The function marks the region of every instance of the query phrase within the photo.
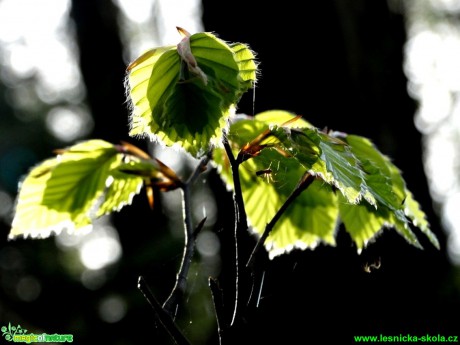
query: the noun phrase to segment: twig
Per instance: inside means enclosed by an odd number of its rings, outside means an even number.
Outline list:
[[[239,167],[242,162],[241,156],[239,154],[236,160],[235,158],[227,138],[224,138],[223,142],[225,150],[231,166],[233,181],[233,194],[235,213],[235,226],[234,231],[235,253],[235,301],[232,319],[229,325],[233,325],[235,321],[238,309],[239,291],[239,261],[238,238],[238,234],[248,229],[247,219],[241,186],[239,171]]]
[[[175,307],[185,292],[186,288],[187,277],[194,253],[196,236],[204,225],[206,218],[201,221],[195,230],[193,229],[192,220],[192,211],[190,190],[191,186],[202,172],[203,172],[210,158],[210,154],[209,154],[201,160],[188,180],[180,186],[182,190],[183,198],[183,207],[185,231],[185,239],[183,255],[179,271],[178,271],[175,284],[169,296],[163,305],[164,310],[172,316],[176,309]]]
[[[224,322],[222,320],[223,314],[224,316],[223,309],[224,305],[223,304],[223,298],[221,289],[219,288],[217,280],[214,278],[210,277],[208,281],[209,286],[211,291],[214,307],[215,309],[219,340],[219,344],[222,344],[223,333],[223,329],[222,326]]]
[[[229,143],[227,139],[224,139],[224,144],[225,150],[229,160],[232,171],[232,173],[234,188],[233,186],[234,191],[233,195],[234,199],[234,203],[236,208],[235,212],[237,229],[242,229],[246,230],[248,227],[244,201],[243,200],[242,191],[239,172],[239,167],[242,162],[242,158],[239,154],[236,160],[234,156]]]
[[[152,292],[149,288],[142,276],[140,276],[138,282],[138,287],[139,289],[152,307],[157,318],[170,335],[177,345],[190,345],[190,343],[177,327],[172,318],[170,314],[165,311],[156,299]]]
[[[188,272],[190,267],[194,252],[196,237],[204,225],[206,217],[201,221],[195,229],[193,229],[192,222],[190,189],[192,184],[196,181],[198,177],[205,169],[211,157],[211,153],[208,153],[199,163],[185,184],[179,180],[178,184],[182,191],[183,195],[183,204],[185,239],[184,250],[180,268],[177,275],[175,284],[168,298],[162,306],[158,302],[146,283],[143,277],[139,277],[138,287],[152,307],[158,319],[172,337],[176,344],[181,345],[190,345],[190,343],[179,330],[173,320],[176,308],[175,307],[185,291]]]
[[[206,170],[206,167],[210,160],[212,151],[209,151],[206,156],[202,158],[192,174],[187,181],[186,184],[191,185],[193,184],[200,175],[202,173]]]
[[[258,241],[252,252],[248,261],[245,267],[249,267],[253,265],[255,258],[255,256],[278,221],[286,210],[297,197],[313,182],[315,177],[307,172],[306,172],[299,181],[296,187],[283,204],[272,219],[266,226],[264,232]]]

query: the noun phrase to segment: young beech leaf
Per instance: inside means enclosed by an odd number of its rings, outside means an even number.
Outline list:
[[[321,241],[331,245],[335,244],[334,237],[338,215],[337,198],[328,185],[316,180],[310,185],[308,189],[301,193],[285,212],[282,217],[277,223],[264,244],[272,257],[289,252],[295,248],[303,249],[316,247]],[[254,232],[261,235],[270,221],[294,189],[305,170],[295,159],[283,157],[280,153],[273,149],[266,149],[258,156],[243,163],[240,169],[240,177],[246,209],[250,223]],[[265,172],[261,175],[256,173],[261,171]]]
[[[346,198],[349,203],[356,204],[360,202],[362,197],[375,206],[375,199],[368,191],[365,181],[364,173],[360,168],[358,159],[354,156],[350,149],[349,145],[342,141],[326,134],[313,127],[307,128],[296,128],[288,129],[281,127],[272,127],[272,133],[282,142],[286,152],[290,152],[295,159],[311,174],[319,177],[325,182],[338,189]]]
[[[420,206],[413,198],[412,194],[408,189],[399,169],[395,166],[387,156],[382,154],[369,139],[360,136],[352,135],[344,135],[342,139],[349,144],[354,155],[360,159],[362,168],[366,172],[365,177],[368,188],[377,201],[378,211],[385,227],[392,227],[406,239],[410,243],[416,246],[420,246],[417,238],[410,228],[410,224],[420,229],[427,237],[435,247],[439,248],[439,243],[436,237],[431,231],[425,215]],[[344,219],[345,227],[350,228],[351,224]],[[363,238],[365,242],[371,238],[365,236]],[[374,209],[373,213],[378,213]],[[386,209],[388,212],[381,211]]]
[[[54,158],[48,159],[32,168],[20,185],[12,227],[9,235],[10,239],[20,236],[44,238],[49,236],[53,232],[58,233],[66,228],[70,233],[90,229],[93,219],[119,209],[125,205],[131,203],[133,196],[139,192],[144,180],[138,176],[120,173],[116,170],[125,164],[126,154],[121,152],[117,146],[101,140],[89,140],[75,145],[63,150]],[[135,160],[139,158],[130,157]]]
[[[228,118],[243,93],[255,85],[257,68],[254,53],[244,44],[228,44],[211,33],[199,33],[191,35],[181,28],[180,32],[185,36],[177,46],[172,46],[157,48],[146,53],[129,65],[127,71],[126,87],[132,108],[130,136],[147,137],[164,145],[181,147],[196,157],[203,155],[213,147],[221,145],[222,133],[227,126]]]

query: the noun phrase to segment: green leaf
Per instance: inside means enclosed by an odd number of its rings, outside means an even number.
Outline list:
[[[320,159],[324,162],[327,173],[325,174],[322,166],[317,170],[313,167],[313,171],[320,174],[326,182],[331,183],[338,188],[350,203],[355,204],[363,197],[373,205],[374,201],[366,192],[363,171],[360,169],[357,158],[352,153],[348,145],[341,141],[335,140],[326,134],[318,132],[321,139],[320,146],[322,153]]]
[[[273,217],[292,191],[306,170],[295,158],[282,155],[274,146],[262,151],[260,155],[242,163],[240,167],[240,178],[246,210],[249,222],[253,231],[259,235],[263,233],[266,225]],[[277,223],[264,244],[271,257],[288,252],[295,248],[313,248],[322,242],[335,245],[334,233],[337,223],[338,213],[337,198],[329,186],[315,180],[307,190],[302,193],[286,211]],[[282,124],[295,118],[293,114],[282,111],[260,113],[252,119],[239,120],[231,125],[228,137],[236,151],[259,135],[271,126]],[[228,187],[232,187],[231,169],[228,163],[223,149],[215,149],[213,159]],[[276,138],[266,139],[271,143],[283,144]],[[309,126],[307,122],[299,120],[298,126]]]
[[[413,198],[413,194],[408,190],[406,188],[406,198],[404,204],[404,210],[407,217],[411,220],[413,225],[419,228],[427,237],[432,244],[438,249],[440,249],[440,244],[435,234],[431,230],[425,214],[421,209],[420,204]]]
[[[114,211],[120,211],[125,205],[130,205],[134,196],[139,193],[143,183],[143,179],[135,176],[119,175],[113,174],[107,181],[108,186],[105,191],[104,200],[100,205],[96,213],[96,217],[100,217],[104,215],[112,213]],[[118,178],[114,178],[115,175]]]
[[[327,243],[331,245],[335,244],[334,234],[338,215],[337,199],[330,187],[317,180],[312,183],[308,189],[300,194],[295,201],[285,212],[273,229],[266,241],[265,245],[271,257],[288,252],[295,248],[313,248],[321,242]],[[266,149],[258,156],[243,163],[240,168],[240,177],[247,215],[254,232],[261,236],[267,225],[295,188],[297,183],[304,173],[306,169],[293,158],[286,158],[273,149]]]
[[[405,197],[405,184],[403,179],[397,168],[391,162],[389,158],[381,153],[369,139],[360,136],[352,135],[348,135],[343,139],[350,145],[352,153],[361,161],[361,166],[365,173],[364,177],[369,190],[376,199],[382,204],[393,210],[400,209]]]
[[[416,247],[421,248],[419,241],[408,226],[400,210],[394,211],[382,205],[376,208],[364,200],[358,205],[349,204],[343,199],[339,199],[340,218],[344,225],[346,230],[356,244],[359,252],[375,239],[384,228],[394,228],[412,245]]]
[[[140,191],[143,181],[140,177],[117,172],[117,168],[123,165],[126,154],[121,153],[116,146],[101,140],[89,140],[75,145],[61,152],[57,157],[47,160],[32,168],[21,184],[9,238],[14,238],[20,236],[46,238],[53,232],[58,233],[66,228],[69,232],[77,232],[90,229],[94,219],[115,210],[119,210],[122,206],[131,203],[132,197]]]
[[[381,210],[377,210],[367,202],[363,202],[358,205],[349,204],[342,195],[339,199],[339,207],[341,220],[344,224],[347,231],[356,244],[359,252],[367,245],[367,244],[384,226],[389,216],[388,211]]]
[[[234,58],[237,63],[239,71],[238,77],[240,82],[240,94],[241,94],[254,87],[257,77],[257,65],[255,61],[255,54],[250,50],[248,46],[242,43],[234,43],[229,45],[234,53]]]
[[[294,129],[283,127],[273,127],[272,132],[275,137],[280,140],[284,151],[288,153],[296,159],[306,170],[310,170],[317,161],[321,153],[320,144],[320,138],[317,133],[316,129],[306,128],[298,129]]]
[[[257,114],[254,119],[267,125],[271,127],[277,126],[281,126],[285,128],[314,128],[311,124],[303,118],[300,118],[295,114],[284,110],[276,109],[262,112]]]
[[[366,182],[370,191],[377,201],[380,209],[383,207],[388,209],[393,219],[386,219],[388,224],[392,226],[410,243],[420,248],[418,240],[409,227],[409,221],[421,230],[435,247],[439,249],[439,243],[436,237],[432,232],[426,219],[426,215],[421,209],[419,204],[414,200],[411,192],[407,189],[406,184],[398,168],[393,164],[388,156],[382,154],[369,139],[360,136],[352,135],[347,135],[343,138],[350,146],[353,153],[361,160],[361,164],[365,173]]]
[[[222,133],[227,127],[227,120],[243,93],[255,84],[257,67],[254,61],[254,55],[244,43],[230,45],[210,33],[199,33],[185,37],[178,45],[155,49],[141,56],[128,67],[127,86],[132,106],[131,127],[130,136],[146,136],[153,140],[168,146],[180,146],[194,156],[201,156],[214,147],[221,145]]]
[[[374,198],[368,193],[364,178],[364,173],[360,168],[358,159],[352,153],[349,146],[344,142],[319,131],[317,128],[302,128],[300,129],[284,130],[288,135],[282,139],[284,145],[287,151],[291,152],[296,159],[312,174],[318,176],[326,182],[339,190],[346,198],[349,203],[355,204],[359,203],[362,196],[372,204],[376,204]],[[278,138],[283,131],[278,129],[275,134]]]

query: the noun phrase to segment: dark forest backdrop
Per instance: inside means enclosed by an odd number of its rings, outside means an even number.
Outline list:
[[[285,109],[302,115],[315,126],[367,136],[401,169],[410,189],[427,214],[433,230],[440,239],[442,250],[438,251],[420,236],[424,251],[412,247],[392,230],[387,230],[359,256],[344,230],[339,228],[337,248],[321,246],[315,250],[299,251],[270,260],[261,260],[258,270],[265,273],[260,305],[247,317],[247,327],[241,327],[240,341],[260,343],[307,344],[353,343],[353,335],[426,335],[460,335],[460,293],[459,272],[449,263],[445,248],[445,236],[432,205],[422,164],[421,136],[414,126],[415,103],[407,94],[403,63],[403,46],[406,40],[404,15],[390,10],[386,1],[331,1],[303,2],[288,0],[275,4],[259,1],[221,1],[203,0],[203,21],[206,31],[213,31],[226,41],[247,43],[257,53],[261,74],[255,93],[255,105],[251,94],[245,94],[237,111],[250,114],[272,109]],[[76,344],[86,344],[90,341],[108,344],[170,344],[167,334],[155,320],[152,310],[136,287],[138,276],[143,273],[159,300],[164,300],[172,286],[181,252],[182,240],[170,236],[160,204],[152,214],[142,193],[134,199],[134,204],[114,216],[123,249],[123,259],[111,268],[104,286],[96,290],[87,290],[59,265],[60,255],[53,240],[6,242],[9,224],[1,223],[0,324],[20,324],[31,332],[73,333]],[[110,0],[73,0],[71,15],[76,27],[82,73],[87,91],[87,101],[96,123],[90,136],[114,142],[126,140],[147,149],[147,144],[127,137],[127,110],[123,82],[126,67],[117,19],[117,9]],[[213,229],[221,239],[222,277],[230,279],[233,269],[225,259],[233,254],[231,235],[222,229],[232,222],[232,198],[214,172],[206,175],[218,202],[218,219]],[[187,310],[180,321],[185,333],[198,344],[217,344],[212,309],[208,303],[205,308],[196,306]],[[101,299],[112,292],[125,297],[128,308],[126,316],[117,323],[106,323],[99,318],[95,308]],[[15,134],[2,130],[2,139],[13,145],[17,135],[22,145],[36,148],[37,159],[48,157],[55,143],[37,134],[27,136],[28,128],[18,128]],[[12,285],[23,275],[32,273],[40,279],[42,286],[40,297],[32,302],[24,302],[14,296]],[[205,276],[199,274],[199,265],[190,278],[196,286],[194,292],[209,300]],[[5,103],[0,103],[1,126],[15,126],[3,116],[11,111]],[[364,264],[381,260],[381,268],[369,274],[363,270]],[[249,250],[256,241],[247,235],[248,245],[241,250]],[[106,56],[103,69],[98,56]],[[22,173],[26,172],[29,162],[24,162]]]

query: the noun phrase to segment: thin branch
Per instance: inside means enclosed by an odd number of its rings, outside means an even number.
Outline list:
[[[207,219],[207,217],[204,217],[196,227],[193,233],[193,237],[195,240],[202,229]]]
[[[232,171],[233,182],[234,186],[234,192],[233,196],[236,209],[235,212],[237,229],[246,230],[248,227],[244,201],[243,200],[242,191],[239,172],[239,167],[242,162],[242,158],[239,154],[236,160],[234,156],[229,143],[227,139],[224,139],[224,144],[225,150],[229,160]]]
[[[247,218],[242,193],[239,171],[239,167],[242,161],[241,157],[239,154],[236,160],[235,158],[227,138],[224,138],[223,142],[225,150],[231,166],[234,187],[233,190],[233,194],[235,213],[234,244],[235,242],[235,301],[232,319],[230,325],[233,325],[235,321],[238,309],[239,291],[239,261],[238,238],[238,234],[248,229]]]
[[[140,276],[138,282],[138,287],[153,309],[156,317],[167,331],[170,335],[177,345],[190,345],[190,343],[177,327],[172,318],[162,307],[158,302],[142,276]]]
[[[209,162],[211,158],[212,151],[209,151],[205,157],[203,157],[197,166],[192,174],[187,181],[186,184],[191,185],[195,182],[202,172],[203,173],[206,169],[206,167]]]
[[[228,158],[231,166],[232,166],[236,163],[235,158],[233,154],[232,150],[227,138],[225,137],[224,136],[223,143],[224,147]]]
[[[162,306],[171,316],[175,312],[178,302],[185,292],[188,273],[190,268],[195,249],[195,244],[196,236],[204,225],[206,218],[200,222],[196,229],[193,229],[192,220],[192,211],[190,190],[191,186],[196,180],[200,174],[204,171],[207,164],[210,158],[210,154],[209,154],[201,160],[188,180],[180,186],[183,194],[183,208],[185,231],[185,239],[183,255],[179,271],[178,271],[175,284],[169,296]]]
[[[163,308],[172,316],[175,309],[175,306],[184,293],[186,288],[186,282],[194,251],[195,246],[193,236],[193,232],[191,220],[190,187],[186,184],[182,185],[183,203],[183,207],[185,230],[185,238],[184,249],[180,268],[176,276],[176,282],[169,296],[163,305]]]
[[[158,319],[172,337],[176,344],[181,345],[190,345],[190,343],[178,329],[173,319],[178,302],[185,292],[187,277],[194,253],[196,237],[204,225],[206,217],[201,221],[195,229],[193,230],[191,208],[191,199],[190,190],[191,186],[202,172],[206,170],[206,166],[212,156],[209,152],[199,163],[190,177],[184,184],[180,179],[177,182],[183,193],[183,204],[185,239],[184,250],[181,265],[177,275],[175,284],[168,298],[162,306],[158,302],[146,283],[143,277],[139,277],[138,287],[152,307]]]
[[[219,340],[219,344],[222,344],[223,332],[223,330],[222,326],[224,323],[222,319],[223,315],[224,315],[223,308],[223,298],[221,289],[219,288],[217,279],[210,277],[208,281],[209,286],[211,291],[216,316],[218,331]]]
[[[260,249],[264,243],[266,239],[278,221],[286,210],[299,195],[314,181],[315,177],[307,172],[306,172],[299,181],[296,187],[283,204],[272,219],[266,226],[264,232],[258,241],[252,252],[248,261],[245,267],[249,267],[253,265],[255,258],[255,256]]]

